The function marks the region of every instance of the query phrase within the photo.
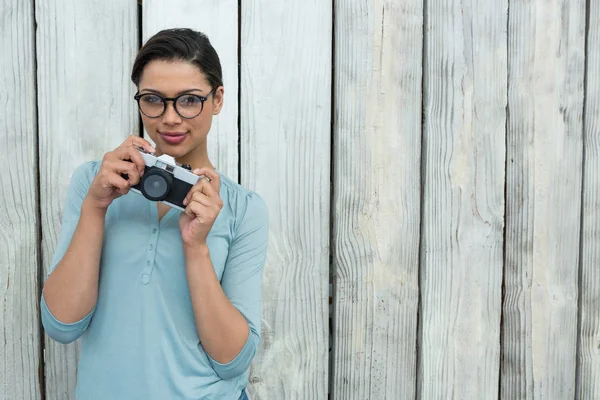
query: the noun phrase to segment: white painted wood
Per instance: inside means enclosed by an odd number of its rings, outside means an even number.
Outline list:
[[[34,26],[33,0],[0,0],[0,148],[2,163],[0,180],[0,399],[41,399],[40,377],[39,372],[41,367],[40,334],[37,302],[39,293],[38,276],[39,261],[38,244],[39,224],[38,220],[36,127]]]
[[[95,1],[46,0],[36,2],[38,75],[39,133],[43,261],[45,268],[49,266],[60,229],[65,191],[74,168],[86,160],[97,159],[120,144],[127,136],[138,131],[137,107],[133,98],[135,89],[129,78],[134,57],[137,50],[137,3],[117,0]],[[76,380],[77,344],[66,345],[59,344],[46,337],[46,399],[73,399]]]
[[[507,94],[507,42],[506,31],[508,2],[504,0],[480,2],[460,2],[449,0],[432,0],[427,3],[424,101],[425,107],[423,146],[424,188],[420,275],[421,300],[420,315],[420,352],[418,378],[418,399],[496,399],[498,395],[504,212],[505,133]]]
[[[238,62],[238,0],[144,0],[142,4],[143,10],[143,40],[144,44],[152,35],[163,29],[172,28],[190,28],[205,33],[219,56],[223,72],[223,79],[225,91],[224,102],[224,107],[220,114],[213,119],[213,123],[208,138],[208,151],[210,159],[219,170],[234,180],[238,180]]]
[[[262,344],[251,371],[251,399],[327,399],[328,373],[328,311],[330,178],[332,11],[331,1],[307,1],[295,0],[285,2],[265,1],[243,1],[241,9],[241,181],[243,185],[258,192],[268,204],[270,216],[270,249],[264,274]]]
[[[510,1],[509,20],[509,114],[507,140],[507,208],[505,298],[503,306],[503,322],[501,399],[574,399],[577,335],[577,309],[582,168],[582,130],[585,4],[584,0]]]
[[[600,399],[600,236],[600,74],[600,1],[590,1],[589,6],[586,64],[587,62],[587,79],[585,111],[584,162],[584,191],[582,215],[582,253],[580,291],[580,320],[578,366],[578,383],[577,400]]]
[[[335,86],[333,238],[334,260],[333,399],[410,399],[415,397],[416,369],[420,212],[421,102],[423,8],[421,0],[400,1],[388,0],[343,0],[335,3]]]

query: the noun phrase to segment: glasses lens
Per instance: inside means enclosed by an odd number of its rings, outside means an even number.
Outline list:
[[[196,116],[201,113],[203,107],[203,103],[200,97],[193,95],[184,95],[179,97],[176,104],[178,112],[185,118],[192,118]]]
[[[140,97],[139,101],[139,105],[142,112],[149,117],[157,117],[162,114],[164,109],[164,105],[163,101],[159,96],[151,94],[145,94]]]

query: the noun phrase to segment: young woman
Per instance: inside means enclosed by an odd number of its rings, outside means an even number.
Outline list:
[[[75,170],[68,191],[60,236],[41,299],[42,322],[48,335],[58,342],[69,343],[82,336],[76,397],[85,400],[128,399],[244,399],[249,366],[260,342],[261,295],[262,273],[267,251],[268,217],[265,202],[255,193],[245,189],[216,170],[207,156],[207,139],[213,116],[219,114],[224,100],[221,66],[216,52],[205,35],[186,29],[160,31],[141,48],[133,65],[132,80],[139,90],[135,97],[145,129],[157,147],[137,136],[131,136],[101,160],[84,163]],[[181,164],[189,164],[195,174],[204,176],[186,195],[184,213],[128,190],[140,181],[144,171],[144,161],[135,145],[158,155],[168,154]]]

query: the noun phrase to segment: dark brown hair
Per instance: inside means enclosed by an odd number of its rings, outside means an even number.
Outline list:
[[[154,60],[173,61],[183,61],[197,66],[206,77],[212,89],[223,85],[221,64],[217,53],[206,35],[200,32],[185,28],[177,28],[173,29],[166,29],[157,33],[146,42],[139,51],[134,62],[132,70],[131,79],[136,86],[138,86],[144,69],[147,64]]]

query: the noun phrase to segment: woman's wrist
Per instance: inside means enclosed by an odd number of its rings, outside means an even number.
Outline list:
[[[210,252],[207,244],[204,242],[198,244],[192,245],[188,245],[184,244],[184,253],[186,260],[186,265],[190,265],[191,262],[194,263],[202,262],[204,260],[210,260]]]
[[[97,206],[90,197],[86,196],[82,204],[81,213],[83,214],[92,215],[104,218],[106,215],[107,209],[102,207]]]

